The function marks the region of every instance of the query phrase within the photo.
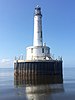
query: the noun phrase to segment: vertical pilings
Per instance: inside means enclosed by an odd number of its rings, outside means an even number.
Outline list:
[[[14,74],[15,84],[24,85],[35,85],[46,84],[50,84],[63,83],[62,67],[62,61],[56,61],[42,62],[20,62],[16,61],[18,62],[14,63]]]

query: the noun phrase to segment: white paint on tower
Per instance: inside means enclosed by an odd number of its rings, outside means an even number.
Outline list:
[[[34,38],[33,45],[36,46],[43,46],[42,33],[42,18],[41,9],[38,5],[35,9],[34,18]]]

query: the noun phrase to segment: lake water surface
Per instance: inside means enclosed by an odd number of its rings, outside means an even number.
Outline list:
[[[65,67],[63,70],[63,73],[64,77],[63,75],[64,81],[63,86],[61,90],[60,91],[57,89],[54,91],[46,92],[42,93],[28,94],[26,92],[26,87],[16,86],[14,83],[14,69],[10,68],[4,68],[6,69],[0,68],[0,100],[75,100],[75,68],[72,67],[72,68]]]

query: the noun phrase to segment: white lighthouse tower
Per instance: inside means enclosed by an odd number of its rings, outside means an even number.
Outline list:
[[[42,18],[41,9],[38,5],[35,9],[34,18],[34,40],[33,45],[36,46],[43,46],[43,42],[42,33]]]
[[[50,60],[50,49],[47,45],[46,47],[46,42],[43,46],[43,41],[42,28],[42,19],[41,8],[38,6],[36,6],[34,14],[34,35],[33,46],[31,46],[26,48],[27,51],[26,56],[26,60],[29,60],[27,61],[32,60]]]

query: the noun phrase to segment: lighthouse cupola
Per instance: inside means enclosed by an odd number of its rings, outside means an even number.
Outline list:
[[[35,9],[35,15],[43,15],[41,13],[41,9],[37,4],[37,7]]]

